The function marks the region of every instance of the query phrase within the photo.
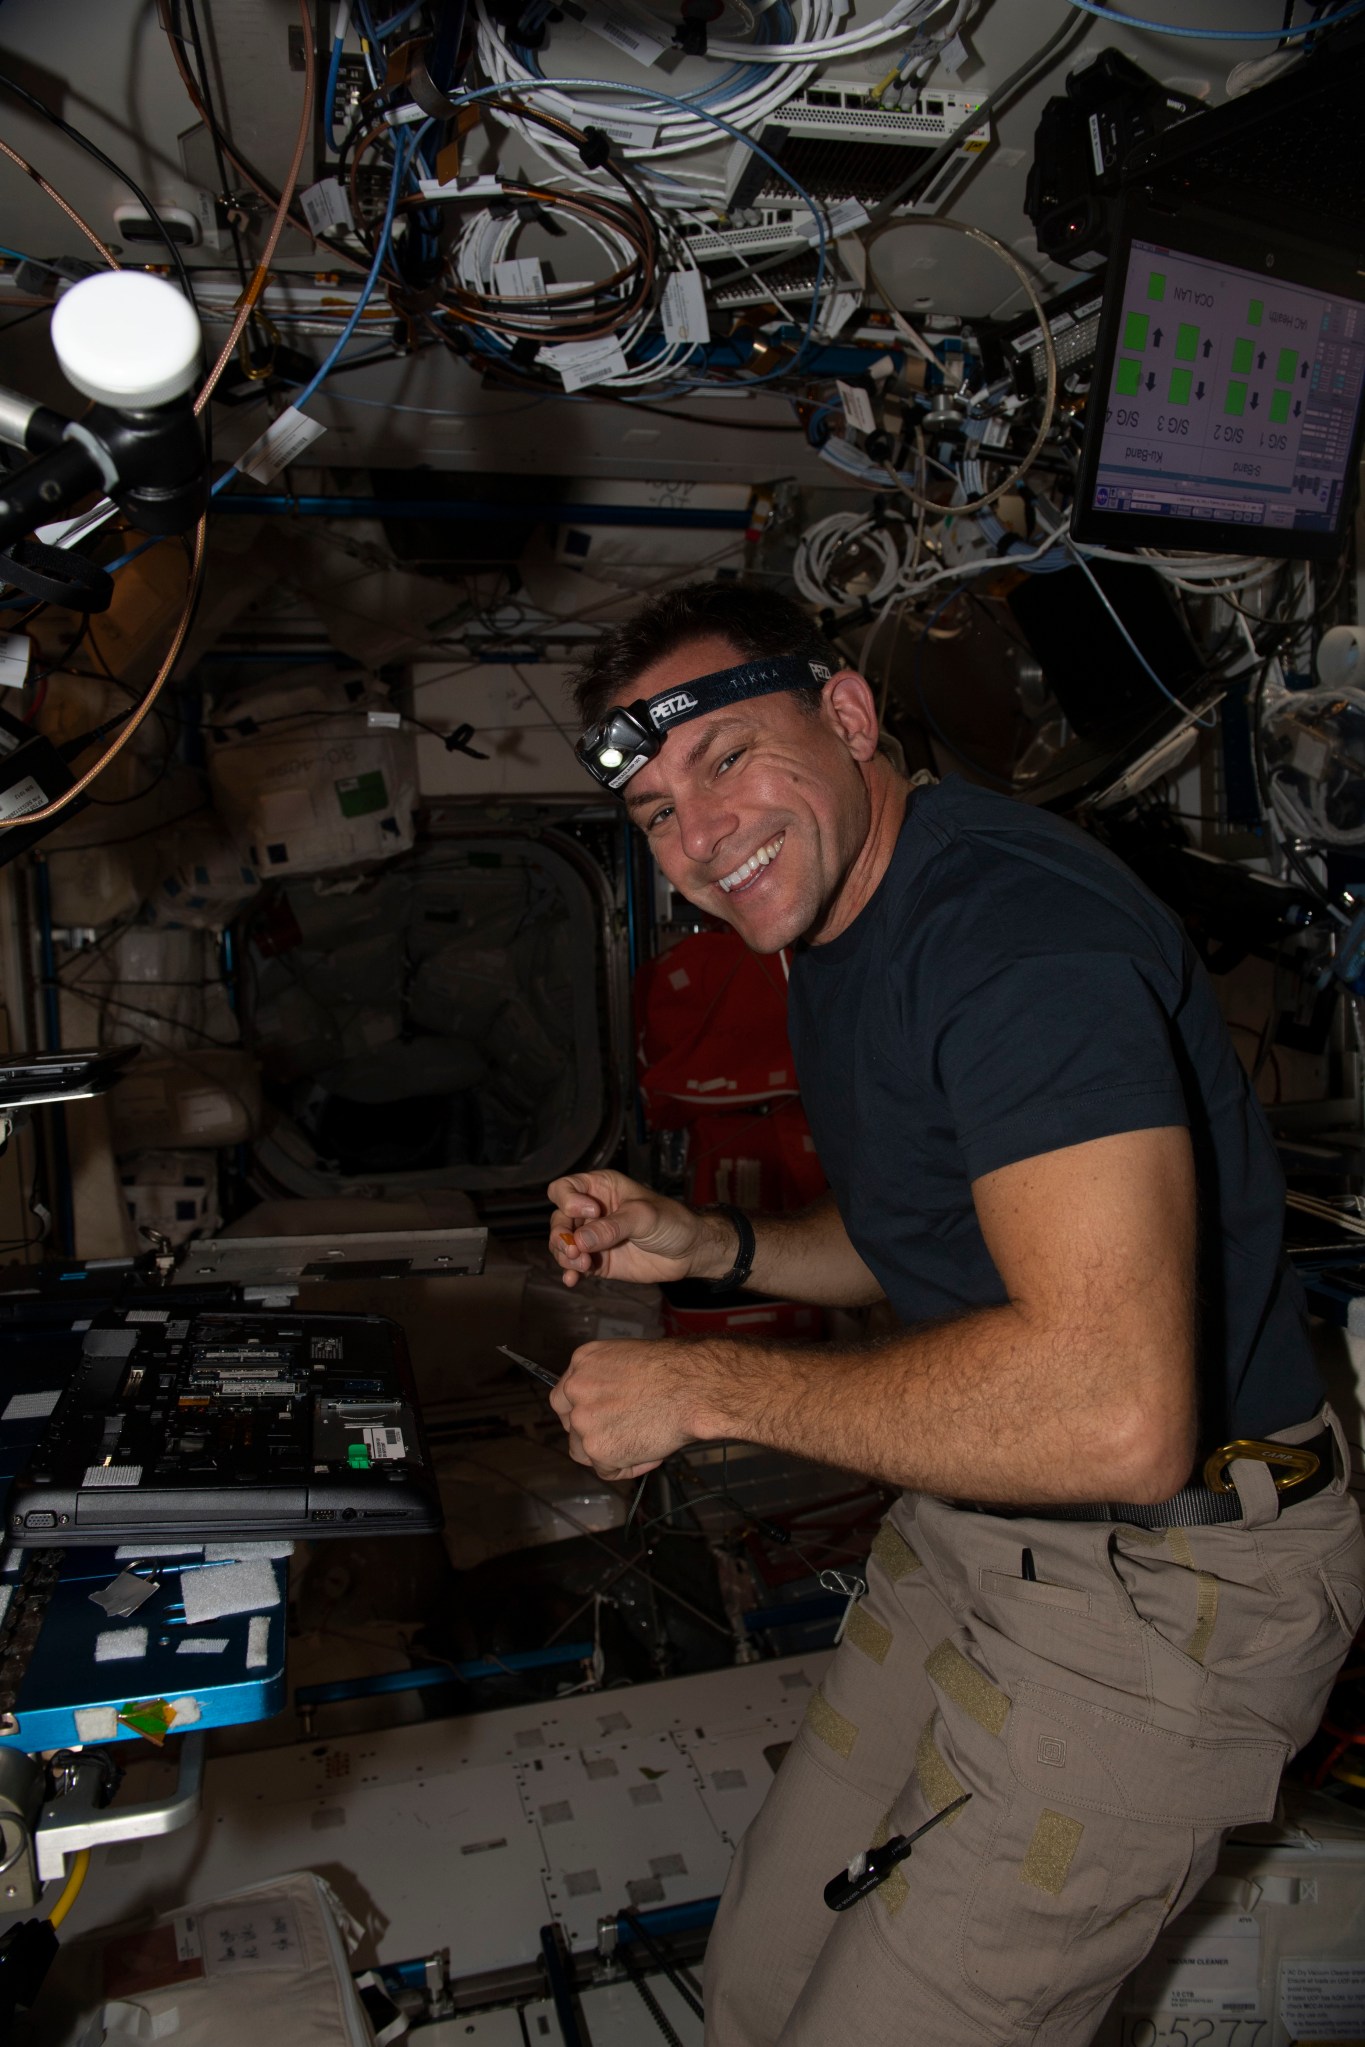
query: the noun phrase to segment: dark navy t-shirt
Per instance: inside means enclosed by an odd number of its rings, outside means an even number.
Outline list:
[[[801,1092],[821,1161],[852,1241],[904,1325],[964,1314],[1007,1298],[979,1228],[970,1188],[976,1177],[1031,1156],[1120,1132],[1180,1124],[1191,1129],[1200,1193],[1201,1437],[1205,1446],[1305,1421],[1322,1401],[1299,1284],[1282,1259],[1284,1184],[1271,1137],[1233,1049],[1208,980],[1176,918],[1106,848],[1052,815],[952,778],[914,792],[889,868],[868,906],[840,937],[798,953],[790,977],[790,1026]]]

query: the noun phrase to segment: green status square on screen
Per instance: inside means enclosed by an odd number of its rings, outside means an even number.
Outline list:
[[[1247,324],[1251,326],[1261,326],[1263,317],[1263,302],[1258,299],[1252,299],[1249,304],[1247,319]]]
[[[1240,375],[1249,374],[1253,365],[1253,344],[1249,339],[1241,338],[1233,344],[1232,361],[1232,370]]]
[[[1118,359],[1115,388],[1119,397],[1134,397],[1139,393],[1142,370],[1142,363],[1134,358],[1126,357]]]
[[[1186,369],[1177,369],[1172,371],[1169,383],[1168,399],[1170,404],[1183,407],[1189,403],[1191,391],[1192,372]]]
[[[1297,351],[1283,347],[1278,353],[1276,372],[1276,382],[1284,384],[1292,383],[1297,370],[1299,357]]]
[[[1147,296],[1150,301],[1163,301],[1165,297],[1167,279],[1164,273],[1154,271],[1149,273],[1147,288]]]
[[[1269,415],[1271,422],[1275,424],[1285,424],[1290,416],[1291,391],[1284,389],[1273,392],[1270,402]]]
[[[1200,330],[1196,324],[1181,324],[1178,328],[1175,347],[1175,356],[1178,361],[1192,362],[1197,359],[1198,343]]]
[[[1125,349],[1140,352],[1146,348],[1149,325],[1149,316],[1130,311],[1126,316],[1122,344]]]
[[[1245,411],[1247,388],[1246,383],[1234,380],[1228,384],[1223,413],[1230,416],[1241,416]]]

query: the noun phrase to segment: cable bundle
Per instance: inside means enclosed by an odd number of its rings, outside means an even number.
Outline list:
[[[870,585],[854,593],[852,602],[860,598],[876,605],[898,592],[906,566],[905,548],[911,544],[910,528],[842,510],[817,521],[805,530],[797,547],[791,574],[804,601],[822,608],[845,605],[851,601],[851,584],[872,574]]]
[[[902,36],[943,9],[951,0],[899,0],[879,19],[843,33],[834,28],[844,11],[837,0],[779,0],[759,17],[757,38],[751,43],[711,40],[707,55],[729,66],[711,85],[680,97],[680,104],[667,107],[645,91],[638,100],[608,101],[617,117],[653,131],[656,137],[647,152],[651,163],[713,146],[718,136],[712,113],[754,134],[830,60],[851,58]],[[485,0],[476,0],[478,60],[486,78],[508,84],[543,80],[547,77],[534,52],[514,45],[490,16]],[[586,125],[605,110],[589,83],[571,80],[545,102],[570,122]],[[560,162],[568,162],[568,153],[543,134],[522,128],[523,112],[499,113],[535,147]],[[687,184],[720,190],[720,177],[690,172],[683,175]],[[959,0],[953,18],[954,26],[965,11],[966,0]]]

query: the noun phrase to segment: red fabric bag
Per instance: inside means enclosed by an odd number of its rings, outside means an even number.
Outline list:
[[[635,982],[640,1084],[651,1127],[673,1130],[720,1108],[746,1108],[797,1096],[795,1069],[786,1029],[786,979],[779,957],[754,955],[733,932],[701,933],[689,937],[639,971]]]
[[[787,982],[780,957],[754,955],[733,932],[706,932],[688,938],[641,970],[635,983],[640,1083],[649,1123],[655,1129],[689,1129],[690,1199],[698,1206],[727,1201],[747,1210],[785,1211],[805,1207],[818,1198],[826,1185],[797,1092],[794,1062],[786,1030]]]

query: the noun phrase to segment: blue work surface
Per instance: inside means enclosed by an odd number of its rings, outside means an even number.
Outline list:
[[[125,1566],[110,1549],[68,1553],[15,1707],[16,1731],[0,1735],[0,1744],[36,1752],[66,1745],[137,1738],[139,1731],[118,1718],[126,1706],[145,1700],[194,1701],[179,1711],[171,1732],[234,1725],[269,1717],[285,1704],[285,1627],[288,1563],[271,1561],[280,1603],[258,1615],[236,1614],[188,1627],[167,1620],[167,1611],[180,1600],[180,1574],[166,1569],[153,1596],[127,1619],[114,1619],[92,1601],[90,1593],[111,1582]],[[146,1630],[146,1653],[133,1658],[96,1661],[97,1639],[131,1630]],[[264,1665],[247,1667],[251,1620],[267,1622]],[[227,1641],[221,1653],[179,1653],[179,1643],[195,1638]]]
[[[34,1752],[68,1745],[138,1738],[139,1731],[118,1718],[126,1706],[149,1700],[186,1701],[170,1731],[241,1724],[271,1716],[285,1704],[285,1628],[288,1561],[271,1561],[280,1603],[258,1615],[236,1614],[189,1628],[168,1618],[182,1596],[174,1558],[163,1560],[159,1590],[126,1620],[115,1619],[91,1601],[90,1593],[111,1582],[132,1558],[117,1559],[113,1548],[68,1550],[15,1706],[15,1728],[0,1732],[0,1745]],[[47,1416],[30,1411],[63,1388],[80,1355],[80,1333],[67,1327],[0,1329],[0,1516],[14,1479],[42,1438]],[[133,1628],[146,1629],[146,1651],[138,1657],[98,1662],[95,1648],[100,1635]],[[12,1546],[0,1550],[0,1610],[7,1603],[31,1553]],[[264,1663],[247,1666],[251,1620],[267,1620]],[[226,1639],[225,1649],[212,1654],[177,1653],[185,1638]]]

